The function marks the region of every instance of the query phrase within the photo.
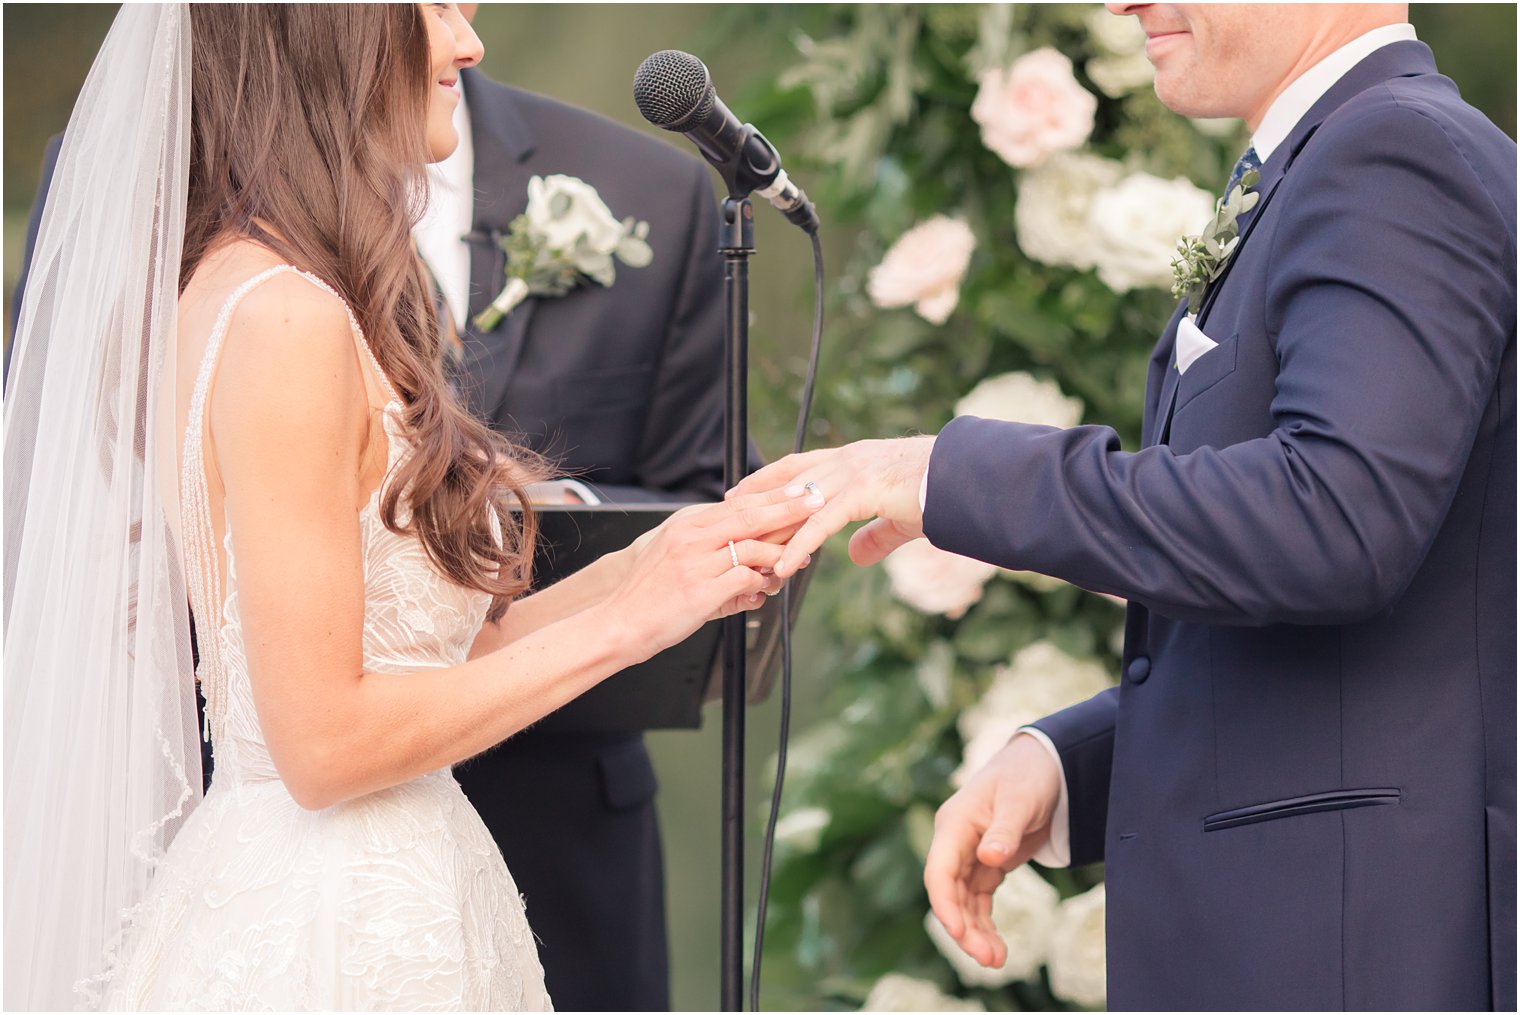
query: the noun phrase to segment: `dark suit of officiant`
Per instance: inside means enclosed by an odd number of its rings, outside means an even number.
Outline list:
[[[1516,1005],[1516,258],[1516,145],[1463,100],[1420,42],[1395,42],[1366,57],[1327,91],[1266,161],[1228,273],[1198,306],[1200,328],[1219,343],[1178,374],[1174,319],[1150,363],[1143,450],[1123,453],[1112,430],[1094,426],[1061,430],[961,417],[939,434],[930,466],[924,530],[939,547],[1009,566],[1039,571],[1130,599],[1121,686],[1037,723],[1059,751],[1067,784],[1072,862],[1106,862],[1108,1001],[1113,1009],[1511,1009]]]
[[[526,207],[528,180],[535,175],[568,174],[592,184],[615,215],[649,221],[653,262],[644,268],[620,267],[610,289],[588,284],[561,298],[528,299],[490,333],[469,326],[459,378],[461,391],[474,413],[558,461],[562,470],[591,483],[610,501],[717,498],[722,493],[722,300],[714,190],[705,164],[673,147],[580,109],[500,84],[468,69],[462,74],[475,152],[469,307],[472,316],[486,307],[504,284],[502,253],[494,241]],[[494,835],[525,898],[555,1005],[566,1010],[664,1010],[670,1008],[661,848],[655,808],[656,779],[640,733],[563,733],[531,729],[456,769],[456,777]]]

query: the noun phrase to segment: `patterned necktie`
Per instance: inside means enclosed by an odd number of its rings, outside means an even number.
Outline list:
[[[1253,145],[1247,148],[1234,165],[1229,181],[1224,192],[1226,199],[1248,171],[1260,170],[1262,163]]]

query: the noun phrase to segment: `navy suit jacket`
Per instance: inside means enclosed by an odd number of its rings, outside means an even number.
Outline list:
[[[1180,307],[1150,362],[1143,450],[1127,454],[1107,427],[1052,428],[959,418],[940,434],[931,461],[924,528],[935,545],[1015,568],[1039,571],[1130,600],[1121,686],[1038,723],[1060,751],[1068,784],[1073,863],[1107,863],[1109,1002],[1113,1008],[1515,1009],[1516,503],[1515,499],[1516,145],[1463,100],[1421,43],[1401,42],[1376,51],[1335,84],[1266,162],[1232,265],[1199,307],[1201,328],[1219,343],[1179,377],[1172,348]]]

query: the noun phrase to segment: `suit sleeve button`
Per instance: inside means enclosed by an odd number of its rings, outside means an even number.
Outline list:
[[[1144,656],[1139,656],[1132,660],[1127,667],[1126,674],[1130,681],[1137,684],[1142,683],[1148,678],[1151,670],[1151,662],[1149,658]]]

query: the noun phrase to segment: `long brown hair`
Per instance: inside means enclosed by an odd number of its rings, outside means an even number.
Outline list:
[[[543,459],[512,445],[460,407],[442,374],[441,339],[429,281],[414,249],[410,229],[420,214],[428,155],[425,129],[431,82],[426,28],[415,4],[194,4],[192,5],[192,150],[181,286],[209,252],[232,238],[248,237],[331,284],[348,302],[377,358],[406,404],[406,426],[415,448],[391,478],[380,507],[385,525],[395,532],[416,531],[435,566],[457,584],[492,594],[491,620],[530,583],[535,523],[522,485],[548,473]],[[398,522],[399,499],[406,492],[411,517]],[[522,508],[520,524],[511,515],[514,503]]]

